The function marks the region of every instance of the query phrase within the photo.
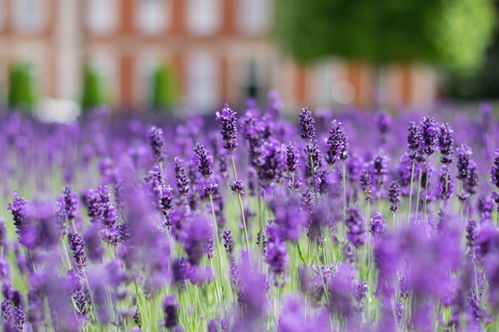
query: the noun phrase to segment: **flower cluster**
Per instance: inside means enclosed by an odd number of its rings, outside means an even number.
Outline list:
[[[0,221],[1,331],[281,331],[494,331],[499,330],[499,179],[498,124],[490,107],[482,107],[482,118],[440,108],[427,117],[408,112],[397,114],[302,109],[298,117],[284,117],[283,104],[274,92],[264,107],[252,100],[236,112],[227,105],[211,116],[180,119],[107,117],[95,113],[70,125],[43,124],[13,113],[0,116],[0,168],[5,206]]]

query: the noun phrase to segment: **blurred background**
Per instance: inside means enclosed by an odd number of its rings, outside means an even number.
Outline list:
[[[499,36],[496,16],[499,2],[490,0],[313,0],[0,0],[0,106],[5,109],[36,110],[43,119],[73,117],[82,110],[108,105],[117,112],[141,112],[145,111],[202,113],[213,111],[227,101],[235,107],[242,105],[248,97],[263,101],[272,89],[279,93],[290,110],[300,106],[405,109],[428,108],[443,100],[469,102],[499,99]]]

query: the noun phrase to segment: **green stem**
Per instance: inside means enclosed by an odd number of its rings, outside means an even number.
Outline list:
[[[246,244],[246,249],[249,255],[250,252],[249,247],[249,240],[247,226],[245,216],[243,203],[242,202],[241,193],[238,192],[238,199],[240,211],[244,229]],[[236,181],[238,180],[237,175],[237,173],[234,159],[234,155],[232,153],[231,158],[232,169],[235,182]]]
[[[426,161],[426,173],[425,192],[425,196],[424,207],[423,218],[426,219],[427,207],[428,192],[429,176],[429,166],[430,158],[429,155]]]
[[[420,213],[419,212],[420,198],[420,193],[422,177],[422,170],[420,170],[418,178],[418,185],[416,201],[416,214]]]
[[[410,184],[409,199],[408,213],[407,217],[407,221],[409,224],[410,220],[412,204],[413,183],[414,173],[415,163],[416,162],[412,161],[411,172]]]
[[[346,220],[347,203],[346,186],[346,164],[344,161],[343,166],[343,192],[344,210],[344,217]]]
[[[210,192],[209,196],[214,226],[215,232],[214,236],[216,240],[215,244],[217,248],[218,262],[218,272],[221,279],[223,278],[222,271],[221,261],[222,255],[220,251],[220,246],[218,234],[218,227],[215,213],[212,195]],[[214,278],[215,286],[218,300],[221,300],[217,282],[216,281],[217,278]],[[222,294],[223,292],[223,281],[222,283]]]

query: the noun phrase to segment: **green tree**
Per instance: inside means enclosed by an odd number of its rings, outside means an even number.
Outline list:
[[[472,68],[478,64],[491,35],[494,19],[493,4],[491,0],[359,0],[278,0],[276,35],[284,50],[300,61],[310,61],[333,55],[349,59],[369,62],[378,65],[393,62],[409,62],[420,61],[441,64],[454,70],[464,70]]]
[[[81,101],[82,108],[85,110],[88,110],[105,104],[105,100],[104,95],[102,81],[100,76],[96,70],[92,66],[88,65],[84,67],[83,78],[83,85]]]
[[[18,63],[10,68],[8,82],[8,90],[7,103],[9,108],[24,111],[32,111],[36,105],[37,100],[34,87],[32,71],[30,65],[26,63]]]
[[[486,50],[484,60],[477,69],[471,72],[458,73],[451,73],[448,78],[448,95],[453,98],[476,99],[499,99],[499,29],[496,27],[493,40]],[[495,0],[496,12],[499,12],[499,1]]]
[[[175,104],[178,95],[176,79],[173,71],[170,66],[166,65],[160,65],[155,68],[152,77],[152,87],[150,105],[154,110],[170,110]]]

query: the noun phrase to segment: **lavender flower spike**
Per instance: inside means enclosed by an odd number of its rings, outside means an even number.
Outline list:
[[[213,172],[212,163],[212,158],[203,144],[197,143],[194,149],[195,155],[195,160],[194,158],[195,163],[198,168],[199,172],[206,178],[208,178]]]
[[[395,180],[390,183],[388,191],[388,195],[390,203],[391,203],[390,210],[395,212],[397,210],[399,202],[400,202],[399,195],[400,197],[400,186],[396,180]]]
[[[347,153],[348,141],[344,131],[342,127],[341,122],[334,120],[331,124],[331,128],[329,131],[329,136],[326,141],[328,148],[325,159],[328,164],[332,165],[338,160],[347,160]]]
[[[310,111],[306,108],[302,108],[301,112],[299,116],[300,120],[300,132],[301,138],[307,141],[309,141],[315,137],[315,122]]]
[[[229,108],[228,104],[225,104],[222,110],[216,113],[216,118],[220,121],[222,125],[221,134],[224,142],[223,145],[226,150],[231,154],[237,146],[237,123],[236,112]]]
[[[149,143],[154,156],[157,162],[160,163],[164,160],[164,144],[165,144],[163,136],[163,131],[159,128],[154,126],[149,129],[148,134]]]

